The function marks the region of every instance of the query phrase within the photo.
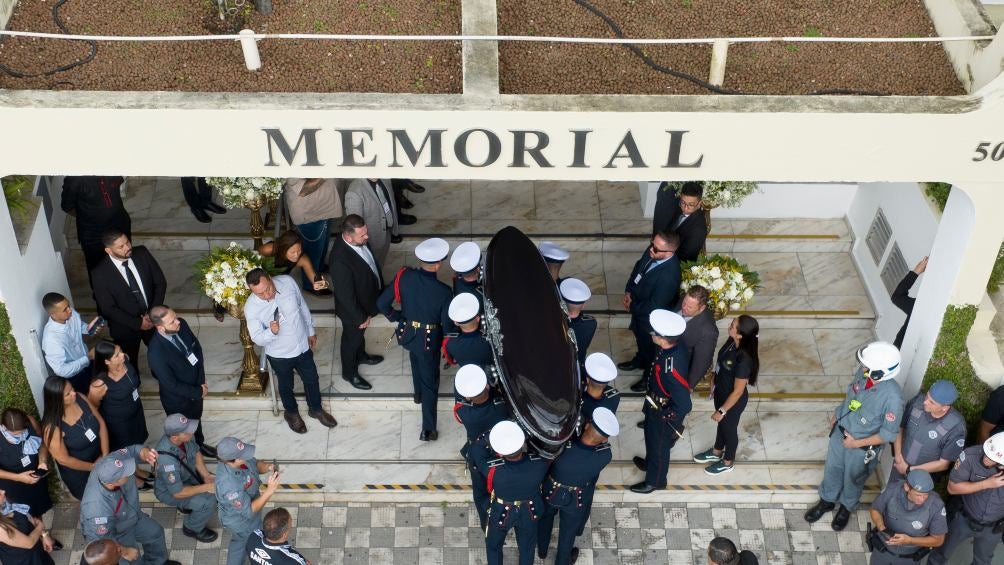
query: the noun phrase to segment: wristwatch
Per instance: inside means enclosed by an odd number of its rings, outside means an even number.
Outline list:
[[[723,416],[724,416],[728,413],[727,412],[723,407],[716,410]]]

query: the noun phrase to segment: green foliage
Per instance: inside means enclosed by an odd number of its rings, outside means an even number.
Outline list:
[[[988,292],[995,292],[1004,282],[1004,244],[1003,242],[998,251],[998,254],[988,280],[987,287]]]
[[[8,208],[11,214],[12,218],[18,218],[23,221],[27,219],[32,204],[30,194],[32,187],[32,177],[21,175],[14,175],[0,178],[0,183],[3,187],[4,195]]]
[[[0,301],[0,408],[15,407],[21,409],[30,414],[38,416],[37,408],[27,378],[21,354],[11,330],[10,319],[5,305]]]
[[[938,206],[943,213],[952,187],[950,183],[935,182],[925,183],[925,192]]]
[[[808,26],[805,28],[804,37],[822,37],[823,35],[822,31],[818,27],[814,26]]]
[[[969,434],[969,444],[974,441],[979,427],[980,417],[991,389],[978,378],[970,360],[966,339],[974,323],[977,312],[977,305],[963,305],[946,307],[940,332],[923,381],[922,390],[926,390],[937,380],[953,381],[960,395],[953,405],[965,417]]]

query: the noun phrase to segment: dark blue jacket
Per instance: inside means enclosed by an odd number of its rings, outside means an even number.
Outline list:
[[[443,332],[443,327],[451,324],[448,315],[448,308],[453,296],[451,289],[437,279],[436,274],[422,269],[406,268],[400,275],[400,281],[390,283],[380,295],[377,301],[377,309],[391,321],[398,322],[398,339],[400,344],[410,351],[416,352],[435,350],[438,355]],[[400,290],[400,310],[393,308],[395,297],[395,286]],[[411,321],[421,324],[439,326],[432,329],[412,327]]]
[[[463,332],[455,336],[449,336],[445,346],[446,353],[460,366],[475,364],[482,366],[493,364],[493,356],[491,346],[479,330],[471,332]]]
[[[690,390],[686,382],[686,377],[688,369],[688,354],[687,349],[679,343],[668,349],[659,348],[651,372],[649,387],[649,393],[658,398],[669,398],[674,411],[682,418],[692,410],[692,403]]]
[[[605,442],[597,446],[588,446],[582,443],[579,437],[567,443],[565,448],[555,460],[549,472],[549,476],[556,481],[564,485],[589,490],[595,486],[601,472],[610,462],[612,458],[611,445]]]
[[[155,333],[148,346],[148,362],[152,371],[158,377],[160,388],[160,396],[166,405],[184,404],[202,399],[201,385],[205,383],[205,359],[201,345],[185,320],[180,318],[180,328],[178,334],[181,340],[199,360],[193,367],[184,352],[171,341],[159,333]]]
[[[593,399],[585,390],[583,386],[581,413],[584,421],[590,421],[594,410],[599,407],[603,407],[607,408],[612,412],[616,413],[620,400],[619,391],[615,388],[606,384],[600,399]]]
[[[569,327],[574,332],[578,348],[578,359],[580,364],[584,363],[588,353],[588,349],[595,334],[597,327],[597,322],[595,318],[581,313],[578,317],[569,320]]]
[[[453,410],[455,419],[464,426],[468,440],[472,442],[483,434],[487,434],[495,424],[508,418],[508,409],[504,399],[493,391],[491,392],[487,401],[479,405],[475,405],[465,400],[456,401]]]
[[[645,271],[652,261],[647,250],[636,263],[632,271],[625,288],[625,292],[631,295],[630,311],[633,317],[642,319],[648,329],[648,316],[652,311],[657,309],[676,310],[679,299],[679,290],[681,282],[680,260],[675,254],[671,257],[646,273]]]

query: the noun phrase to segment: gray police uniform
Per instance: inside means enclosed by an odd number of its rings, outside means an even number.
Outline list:
[[[151,565],[163,565],[168,557],[163,527],[146,514],[141,511],[136,482],[131,478],[117,490],[113,491],[104,487],[99,480],[96,473],[91,473],[80,506],[80,522],[83,535],[87,542],[105,538],[113,539],[124,546],[133,547],[142,546],[142,557],[139,563]],[[129,457],[138,458],[142,446],[134,445],[117,451],[121,458]],[[123,558],[120,563],[131,563]]]
[[[915,537],[922,537],[930,535],[945,535],[948,530],[945,506],[937,494],[932,492],[924,503],[917,505],[909,501],[901,481],[887,486],[872,504],[872,508],[883,516],[886,528],[895,533],[900,533]],[[886,553],[876,549],[871,554],[870,565],[906,565],[916,563],[912,555],[923,548],[916,545],[888,545]]]
[[[903,457],[908,465],[914,466],[938,460],[955,461],[965,445],[966,424],[962,415],[952,407],[944,417],[935,418],[923,410],[923,404],[927,393],[920,393],[909,402],[903,414],[902,425],[902,445]],[[906,477],[893,467],[887,483],[902,482]]]
[[[973,565],[989,565],[992,561],[994,550],[1001,541],[1001,533],[994,533],[994,523],[1004,518],[1004,487],[992,489],[987,489],[962,496],[962,509],[954,514],[949,524],[948,534],[944,544],[931,553],[928,564],[939,565],[945,563],[958,545],[971,537],[973,538]],[[964,449],[949,476],[951,482],[979,482],[997,474],[996,466],[986,467],[982,464],[984,453],[981,444]]]
[[[246,468],[235,469],[222,462],[218,463],[215,482],[215,489],[221,523],[230,530],[232,536],[228,548],[227,565],[242,565],[247,557],[245,550],[249,536],[262,526],[262,513],[253,513],[251,507],[253,501],[259,497],[261,484],[257,469],[257,462],[255,458],[251,458],[246,461]]]
[[[877,464],[878,455],[884,444],[872,447],[873,453],[869,454],[869,449],[846,449],[842,444],[844,437],[841,428],[858,440],[878,433],[885,442],[892,442],[898,433],[903,409],[900,385],[893,379],[884,380],[867,387],[868,380],[859,369],[848,388],[844,402],[835,409],[836,423],[831,431],[823,478],[819,491],[820,498],[827,502],[838,502],[849,510],[853,510],[859,501],[866,479]]]
[[[197,533],[204,529],[216,510],[216,497],[209,493],[200,493],[191,497],[180,499],[175,497],[185,486],[198,486],[204,483],[197,474],[196,457],[200,446],[192,439],[183,444],[183,448],[173,444],[168,435],[163,435],[156,447],[158,454],[154,491],[157,499],[166,505],[192,511],[184,517],[183,523],[186,528]]]

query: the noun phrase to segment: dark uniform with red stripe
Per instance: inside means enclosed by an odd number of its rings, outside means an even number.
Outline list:
[[[685,376],[688,370],[688,355],[686,347],[679,343],[671,348],[658,350],[649,379],[648,393],[643,409],[645,415],[644,432],[646,451],[646,484],[660,489],[666,486],[671,449],[684,429],[683,421],[692,408],[690,392]]]
[[[488,400],[481,404],[474,405],[465,399],[457,401],[453,408],[454,418],[466,428],[467,441],[460,451],[461,456],[466,460],[472,483],[473,499],[480,519],[481,527],[485,528],[489,499],[489,492],[487,488],[487,469],[482,471],[477,465],[471,453],[472,446],[480,437],[486,437],[488,433],[495,424],[508,418],[508,410],[503,398],[492,391]]]
[[[459,334],[447,336],[443,343],[444,356],[450,364],[455,364],[462,366],[469,364],[475,364],[483,367],[493,363],[492,348],[479,329],[471,332],[460,332]]]
[[[479,305],[479,310],[483,310],[484,298],[482,288],[479,282],[469,282],[458,276],[454,275],[453,282],[453,290],[454,296],[464,293],[468,293],[472,294],[477,298]]]
[[[580,364],[584,364],[590,346],[596,331],[598,323],[594,317],[580,313],[580,315],[574,318],[570,318],[568,325],[575,335],[578,352],[578,360]]]
[[[444,325],[451,325],[448,315],[448,307],[453,295],[450,287],[439,281],[435,272],[412,268],[402,268],[395,277],[393,284],[384,289],[377,301],[377,309],[390,320],[398,323],[396,335],[399,344],[409,352],[414,390],[420,399],[422,407],[422,430],[433,431],[437,430],[436,409],[440,378],[439,358]],[[393,309],[394,302],[400,303],[401,310]]]
[[[505,538],[509,530],[515,527],[520,565],[532,565],[538,537],[537,521],[544,510],[540,491],[541,483],[548,471],[549,462],[535,455],[525,454],[518,460],[512,461],[501,458],[488,446],[487,433],[473,445],[471,455],[480,469],[487,469],[487,487],[490,493],[490,503],[487,518],[486,535],[487,565],[501,565]]]
[[[595,399],[587,393],[586,387],[583,387],[581,413],[584,421],[591,421],[593,412],[596,408],[603,407],[608,408],[611,412],[616,413],[620,400],[619,391],[615,388],[609,385],[605,385],[603,390],[599,399]]]

